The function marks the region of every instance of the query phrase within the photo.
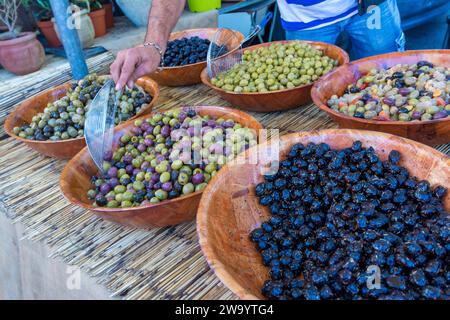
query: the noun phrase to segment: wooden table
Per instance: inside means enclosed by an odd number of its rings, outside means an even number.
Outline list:
[[[187,223],[175,227],[147,230],[134,230],[103,221],[85,210],[70,205],[60,193],[58,183],[59,175],[66,162],[43,157],[22,144],[4,136],[0,140],[0,240],[0,298],[102,298],[112,297],[130,299],[232,299],[236,298],[213,274],[202,255],[197,240],[195,222]],[[326,115],[312,104],[282,113],[251,113],[267,128],[279,128],[281,134],[293,131],[323,129],[336,127]],[[174,88],[162,88],[157,109],[167,109],[184,105],[229,105],[205,86],[197,86]],[[73,277],[78,270],[67,266],[81,267],[81,283],[79,287]],[[450,155],[450,144],[437,149]],[[10,221],[16,222],[15,226],[11,226]]]

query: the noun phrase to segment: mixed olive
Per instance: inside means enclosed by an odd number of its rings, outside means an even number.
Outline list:
[[[169,67],[182,66],[196,63],[206,61],[208,49],[210,45],[210,41],[206,39],[199,38],[198,35],[190,38],[186,38],[176,39],[168,42],[166,50],[164,56],[164,66]],[[227,52],[226,46],[218,46],[213,43],[213,50],[216,50],[222,54]]]
[[[243,62],[236,64],[229,70],[211,79],[212,84],[227,91],[242,92],[263,92],[274,91],[293,88],[311,83],[330,71],[338,64],[338,61],[331,58],[323,54],[323,52],[307,43],[299,41],[292,41],[285,43],[276,43],[253,50],[244,50],[243,55]]]
[[[83,79],[71,85],[73,86],[68,89],[66,95],[56,101],[48,103],[44,111],[33,116],[31,123],[13,128],[13,132],[18,136],[25,139],[43,141],[47,140],[56,141],[65,140],[82,137],[84,136],[84,123],[90,104],[107,79],[107,76],[99,76],[95,74],[90,74]],[[127,120],[137,114],[151,102],[152,97],[137,87],[131,89],[125,89],[117,109],[117,114],[115,120],[116,124]]]
[[[407,169],[399,165],[401,154],[397,151],[391,151],[386,161],[381,160],[372,147],[364,148],[359,140],[350,147],[340,150],[331,149],[328,144],[297,144],[292,147],[286,159],[282,161],[277,174],[265,176],[265,181],[256,186],[255,191],[261,205],[268,207],[271,214],[270,219],[251,232],[250,237],[261,254],[263,264],[270,269],[270,279],[265,282],[262,288],[262,295],[272,299],[450,299],[450,218],[442,203],[447,191],[443,186],[431,186],[429,182],[410,175]]]
[[[388,69],[372,70],[354,84],[349,85],[342,97],[334,95],[328,100],[328,105],[331,109],[352,117],[385,121],[424,121],[442,119],[450,116],[450,69],[434,65],[427,61],[421,61],[411,65],[397,65]]]
[[[91,178],[94,188],[88,191],[88,197],[93,200],[96,206],[115,208],[119,207],[126,208],[158,203],[168,199],[172,199],[204,189],[209,181],[226,162],[233,159],[235,155],[256,144],[256,132],[230,119],[218,118],[198,114],[194,109],[187,107],[167,111],[163,113],[156,113],[144,121],[140,119],[136,120],[130,133],[121,136],[119,146],[113,153],[105,155],[102,174]]]

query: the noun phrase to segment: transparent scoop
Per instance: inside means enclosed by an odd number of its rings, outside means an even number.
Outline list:
[[[120,91],[116,93],[115,88],[114,80],[108,79],[99,91],[91,103],[89,109],[85,123],[85,138],[87,146],[92,158],[99,170],[99,172],[103,172],[103,162],[104,156],[112,151],[113,133],[115,122],[115,117],[120,97],[123,93]]]
[[[207,68],[209,77],[214,78],[219,74],[227,71],[237,64],[242,63],[243,59],[242,45],[253,38],[264,29],[267,23],[271,20],[273,16],[272,12],[267,12],[261,21],[248,35],[238,46],[232,47],[231,44],[235,43],[237,37],[235,33],[228,29],[220,28],[214,35],[209,46],[207,54]]]

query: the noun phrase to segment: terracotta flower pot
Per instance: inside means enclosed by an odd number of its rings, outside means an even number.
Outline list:
[[[36,38],[36,34],[31,32],[20,33],[20,36],[16,38],[4,41],[0,41],[0,64],[9,71],[17,75],[24,75],[39,70],[45,62],[45,54],[44,49],[40,42]]]
[[[92,21],[94,26],[95,33],[95,37],[100,37],[106,34],[106,12],[104,8],[101,9],[93,11],[88,14]]]
[[[103,4],[103,7],[105,10],[106,28],[110,28],[114,26],[113,9],[113,4],[111,3],[106,3],[108,4]]]
[[[49,46],[52,47],[58,47],[62,46],[62,44],[59,39],[55,31],[53,21],[49,20],[50,21],[38,21],[37,24],[42,34],[43,34],[47,41]]]

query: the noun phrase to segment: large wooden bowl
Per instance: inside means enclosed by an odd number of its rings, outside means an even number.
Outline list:
[[[30,123],[33,116],[43,111],[49,102],[53,102],[63,97],[72,84],[67,83],[34,96],[28,99],[24,102],[16,107],[7,118],[4,125],[6,133],[12,137],[23,142],[31,148],[44,155],[60,159],[70,159],[86,146],[84,137],[59,141],[41,141],[24,139],[14,134],[13,128],[22,125],[26,123]],[[128,120],[128,121],[142,115],[150,113],[159,96],[159,89],[157,83],[150,79],[141,78],[135,83],[139,86],[146,92],[152,96],[152,100],[150,104],[133,117]]]
[[[268,269],[262,263],[260,255],[255,246],[249,239],[249,233],[263,222],[267,220],[270,215],[266,207],[260,206],[253,187],[264,180],[260,171],[276,158],[268,156],[268,144],[262,144],[257,147],[251,149],[237,158],[243,165],[229,164],[220,171],[210,182],[205,190],[201,200],[197,216],[197,230],[201,248],[210,266],[222,282],[241,299],[259,299],[263,298],[260,291],[264,281],[268,279]],[[433,185],[439,184],[450,189],[450,158],[432,148],[410,140],[388,134],[367,131],[335,129],[329,130],[294,133],[280,137],[280,159],[284,159],[292,146],[297,143],[327,143],[333,148],[341,149],[350,146],[356,140],[362,141],[364,146],[372,146],[384,161],[389,152],[395,148],[402,154],[401,165],[406,167],[412,175],[416,176],[420,179],[427,179]],[[444,199],[446,209],[450,211],[450,193]],[[249,159],[258,155],[258,164],[251,164]]]
[[[114,209],[92,206],[92,200],[87,199],[87,191],[93,187],[90,182],[91,176],[98,174],[97,169],[86,147],[80,152],[65,166],[60,179],[60,186],[63,193],[70,202],[78,206],[91,210],[106,220],[110,220],[123,225],[140,228],[161,227],[173,225],[192,220],[195,218],[202,191],[198,191],[191,194],[152,205],[122,209]],[[246,127],[253,129],[257,132],[262,129],[262,125],[255,119],[246,113],[226,107],[204,106],[192,107],[201,115],[210,115],[216,117],[222,117],[226,119],[232,119]],[[120,137],[131,130],[133,123],[125,123],[115,129],[113,142],[116,147]],[[143,115],[142,119],[148,118]]]
[[[335,94],[341,96],[349,84],[356,83],[356,81],[372,69],[389,68],[397,64],[411,64],[416,63],[421,60],[427,60],[439,66],[450,67],[450,50],[422,50],[416,51],[399,52],[375,56],[355,61],[340,67],[321,78],[313,87],[311,94],[314,102],[317,106],[328,114],[341,128],[360,129],[385,132],[397,135],[421,142],[430,145],[444,144],[450,142],[450,117],[444,119],[427,121],[406,122],[398,121],[382,121],[362,119],[348,116],[333,110],[327,106],[327,102],[331,96]]]
[[[251,93],[238,93],[224,90],[213,85],[210,80],[207,69],[204,69],[201,74],[202,82],[214,90],[225,100],[229,102],[233,105],[249,111],[261,112],[282,111],[298,107],[307,104],[311,102],[311,97],[310,92],[313,84],[305,85],[293,88],[262,93],[257,92]],[[340,66],[350,61],[347,53],[337,46],[321,42],[303,41],[313,46],[322,51],[326,55],[338,61]],[[287,43],[291,41],[275,41],[277,42],[264,43],[246,48],[243,50],[255,50],[261,47],[267,47],[274,43]]]
[[[160,85],[169,86],[180,86],[191,85],[201,83],[200,75],[202,71],[207,65],[206,60],[206,61],[182,66],[170,67],[163,67],[162,70],[153,73],[149,76],[157,81]],[[212,40],[213,36],[218,30],[218,28],[201,28],[199,29],[190,29],[172,33],[169,38],[169,41],[182,38],[190,38],[196,36],[203,39]],[[224,38],[227,33],[235,33],[234,41],[230,41],[230,48],[237,48],[244,38],[243,34],[237,31],[233,31],[228,29],[224,29]]]

